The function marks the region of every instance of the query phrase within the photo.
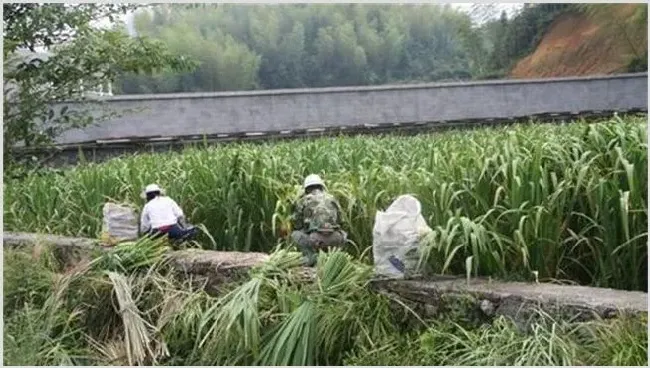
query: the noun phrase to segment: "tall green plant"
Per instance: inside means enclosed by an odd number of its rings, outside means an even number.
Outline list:
[[[48,174],[5,183],[4,218],[6,230],[31,231],[97,237],[101,228],[101,207],[106,198],[138,203],[141,188],[151,182],[159,182],[183,208],[192,222],[205,225],[214,241],[204,238],[206,249],[270,252],[287,232],[286,220],[302,179],[309,173],[321,173],[342,206],[343,226],[357,247],[348,247],[351,254],[361,254],[371,245],[375,211],[385,209],[396,196],[410,192],[421,201],[423,214],[434,232],[423,250],[424,260],[437,272],[464,274],[467,258],[472,257],[472,274],[530,279],[535,271],[542,280],[569,280],[584,284],[640,290],[646,290],[647,220],[647,118],[643,117],[617,118],[592,124],[581,122],[564,125],[520,125],[514,127],[451,132],[413,137],[339,137],[261,145],[239,144],[209,149],[189,149],[181,153],[149,154],[115,159],[103,164],[82,165],[65,171],[62,175]]]

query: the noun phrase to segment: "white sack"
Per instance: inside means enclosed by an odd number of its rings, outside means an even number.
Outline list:
[[[134,240],[138,238],[139,232],[139,219],[136,210],[129,206],[109,202],[105,204],[103,208],[102,243],[109,245],[114,245],[123,241]]]
[[[389,206],[385,212],[377,211],[373,231],[373,250],[375,273],[380,276],[391,278],[403,278],[416,270],[419,259],[418,246],[423,236],[432,231],[421,214],[421,204],[416,198],[410,195],[401,195]]]

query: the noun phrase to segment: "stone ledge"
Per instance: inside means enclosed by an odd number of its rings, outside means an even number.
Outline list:
[[[3,231],[3,247],[12,247],[31,246],[39,244],[44,245],[53,245],[64,248],[69,247],[82,248],[90,250],[99,248],[98,246],[99,242],[96,240],[85,238],[69,237],[56,235],[36,233],[12,232]]]
[[[415,303],[439,306],[444,303],[444,299],[459,299],[469,296],[475,299],[477,305],[486,316],[501,315],[511,316],[516,320],[522,320],[531,317],[534,309],[539,308],[550,314],[567,319],[581,321],[591,319],[597,316],[601,318],[612,318],[621,313],[632,314],[647,313],[647,293],[643,292],[581,286],[543,283],[503,282],[474,277],[468,284],[464,277],[451,277],[441,280],[375,280],[373,287],[380,292],[388,292]]]
[[[464,277],[450,276],[437,276],[432,279],[424,280],[372,280],[371,287],[376,291],[398,297],[402,300],[420,305],[427,316],[433,316],[449,302],[470,300],[474,309],[489,317],[500,315],[508,316],[517,321],[524,321],[531,317],[535,309],[540,308],[550,314],[563,319],[576,320],[587,320],[596,317],[611,318],[621,313],[639,314],[647,312],[647,293],[581,286],[563,285],[543,283],[502,282],[473,277],[468,284]],[[267,260],[270,255],[261,253],[224,252],[193,249],[172,252],[169,262],[181,274],[205,280],[209,289],[217,291],[223,282],[244,277],[250,268]],[[89,257],[93,251],[106,249],[97,245],[97,241],[90,239],[65,237],[52,235],[4,232],[4,247],[17,247],[32,246],[37,244],[54,246],[58,256],[67,264],[74,263],[81,257]],[[308,280],[314,277],[313,269],[302,269],[298,272]]]

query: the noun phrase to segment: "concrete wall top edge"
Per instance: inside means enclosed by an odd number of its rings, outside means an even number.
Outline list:
[[[86,102],[108,102],[176,99],[218,98],[237,97],[262,96],[305,94],[316,94],[350,92],[362,92],[417,89],[465,87],[478,86],[551,83],[580,81],[622,79],[647,78],[648,73],[631,73],[612,75],[603,75],[580,77],[565,77],[530,79],[508,79],[461,82],[433,83],[407,84],[380,85],[374,86],[357,86],[339,87],[283,89],[248,91],[214,92],[181,93],[124,95],[101,97],[89,100]]]

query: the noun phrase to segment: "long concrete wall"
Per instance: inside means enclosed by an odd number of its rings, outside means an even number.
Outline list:
[[[70,144],[127,138],[195,136],[256,132],[277,132],[334,127],[351,127],[369,124],[395,124],[402,123],[455,121],[473,119],[508,119],[548,113],[577,113],[585,111],[647,111],[647,72],[614,76],[525,80],[507,80],[458,83],[399,85],[258,91],[252,92],[199,93],[116,96],[102,99],[102,103],[93,103],[84,107],[98,116],[110,110],[121,115],[84,128],[68,131],[57,140],[61,144]],[[70,105],[73,110],[80,105]]]

